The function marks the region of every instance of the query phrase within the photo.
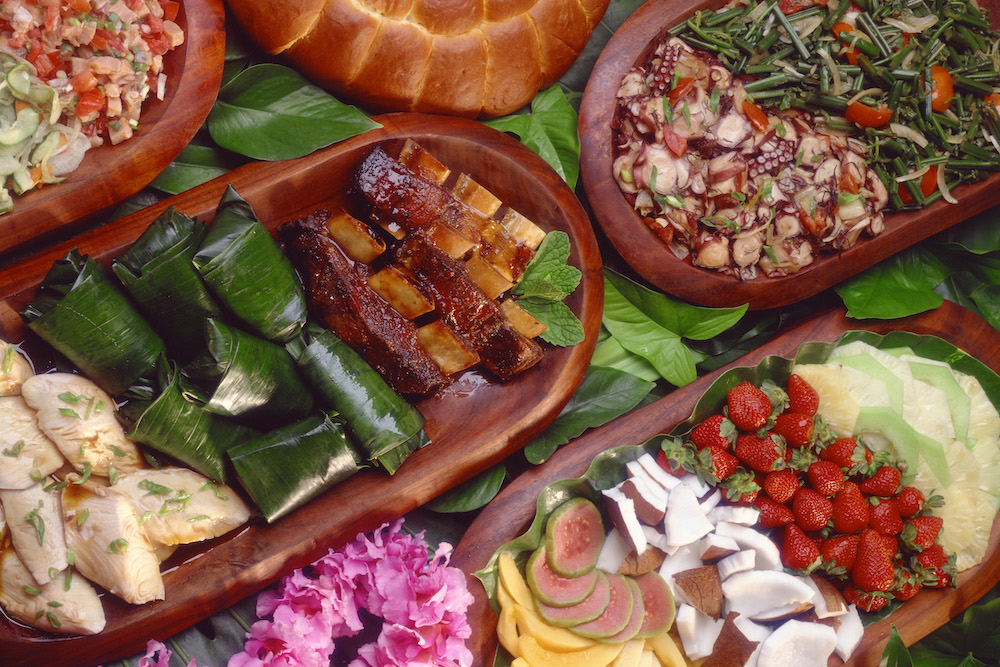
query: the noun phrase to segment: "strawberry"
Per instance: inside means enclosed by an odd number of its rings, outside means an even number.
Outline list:
[[[858,609],[871,612],[877,611],[885,607],[889,600],[889,596],[880,592],[861,592],[854,586],[849,584],[843,591],[844,598],[849,603],[855,605]]]
[[[814,428],[814,420],[813,416],[792,412],[784,412],[776,418],[773,431],[785,438],[788,445],[796,447],[807,447],[812,439]]]
[[[757,500],[760,489],[753,474],[739,467],[735,472],[728,477],[720,486],[723,490],[725,498],[731,502],[744,505],[753,503]]]
[[[897,535],[901,533],[903,529],[903,521],[894,502],[890,499],[880,499],[877,497],[873,496],[869,498],[869,526],[878,532],[883,535]]]
[[[758,496],[755,502],[756,507],[760,510],[760,515],[758,519],[758,523],[762,528],[769,529],[784,526],[794,521],[794,514],[791,508],[786,505],[779,503],[767,496]]]
[[[937,515],[913,516],[904,522],[900,537],[907,546],[918,551],[923,551],[936,543],[943,524],[943,519]]]
[[[850,475],[866,470],[868,464],[872,463],[873,455],[853,438],[845,437],[837,440],[827,447],[820,451],[819,455],[821,459],[835,462]]]
[[[845,481],[843,487],[838,491],[833,500],[833,522],[834,528],[838,533],[847,534],[856,533],[867,526],[869,521],[869,515],[868,504],[857,484],[851,481]]]
[[[897,599],[903,601],[911,599],[922,588],[922,584],[918,575],[907,569],[897,568],[896,573],[896,579],[891,589],[893,596]]]
[[[744,381],[727,391],[726,395],[728,416],[738,428],[744,431],[753,431],[762,427],[767,421],[770,416],[772,408],[771,400],[763,391],[748,381]]]
[[[836,535],[828,538],[822,543],[820,548],[826,571],[832,575],[846,574],[853,566],[856,559],[858,543],[860,539],[858,535]]]
[[[788,379],[787,386],[787,391],[790,411],[810,415],[816,414],[819,406],[819,397],[814,388],[809,385],[807,381],[795,374],[791,374]]]
[[[901,516],[905,518],[913,516],[922,510],[926,499],[923,493],[915,487],[911,486],[904,486],[894,499],[894,501]]]
[[[819,530],[827,525],[833,515],[834,509],[830,499],[807,487],[802,487],[796,493],[792,502],[792,507],[796,522],[802,530],[811,531]]]
[[[810,483],[815,490],[825,496],[832,497],[842,488],[844,481],[844,476],[840,466],[831,461],[820,460],[813,463],[808,467],[807,474]]]
[[[803,574],[809,574],[821,564],[820,549],[812,539],[806,535],[800,527],[794,523],[785,525],[782,546],[782,560],[786,568],[798,571]]]
[[[901,473],[899,469],[894,466],[888,465],[883,465],[876,470],[871,476],[861,482],[859,486],[862,492],[871,495],[883,497],[892,497],[896,495],[900,488],[901,478]]]
[[[720,482],[731,476],[739,467],[739,459],[735,456],[721,447],[713,445],[708,445],[701,450],[698,455],[699,460],[707,472],[714,477],[714,482]]]
[[[896,560],[899,555],[899,541],[897,537],[893,535],[880,535],[884,546],[891,559]]]
[[[694,427],[690,434],[690,441],[699,451],[707,446],[712,445],[729,451],[736,437],[736,428],[732,421],[721,414],[716,414],[709,417]]]
[[[769,433],[760,438],[756,433],[746,433],[738,436],[734,450],[737,457],[751,468],[761,472],[768,472],[785,467],[784,454],[784,445],[781,441],[776,439]]]
[[[795,472],[791,469],[785,468],[785,469],[774,471],[766,474],[761,485],[765,493],[773,500],[778,503],[786,503],[791,500],[800,486],[799,479]]]
[[[678,477],[689,473],[696,472],[697,462],[694,451],[678,439],[665,438],[661,444],[661,449],[657,454],[656,460],[660,467],[670,474]]]
[[[889,591],[895,579],[895,568],[891,558],[880,535],[873,529],[864,529],[860,534],[856,559],[851,571],[851,579],[854,585],[861,591],[869,592],[876,591]]]
[[[918,574],[925,577],[924,586],[940,588],[952,586],[956,575],[955,560],[954,555],[948,555],[940,544],[934,544],[913,557],[914,568]]]

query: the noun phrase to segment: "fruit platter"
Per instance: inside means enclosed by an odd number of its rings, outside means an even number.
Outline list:
[[[838,312],[829,312],[807,321],[740,361],[666,398],[583,436],[511,486],[493,502],[506,519],[504,531],[480,532],[478,522],[497,522],[488,507],[460,544],[455,558],[483,581],[475,612],[486,630],[476,639],[486,665],[560,659],[574,650],[613,653],[612,660],[650,652],[663,664],[752,664],[766,656],[791,656],[795,664],[876,664],[893,626],[908,644],[938,627],[997,581],[995,489],[963,452],[949,451],[934,474],[929,461],[944,453],[896,423],[890,403],[846,389],[839,400],[823,376],[838,374],[861,359],[910,356],[914,369],[927,365],[976,377],[981,389],[971,389],[988,420],[966,422],[993,457],[997,375],[975,358],[989,358],[998,341],[990,332],[963,337],[953,324],[976,319],[958,307],[944,307],[945,313],[913,318],[894,330],[854,331]],[[666,611],[674,634],[612,624],[611,603],[597,620],[580,621],[584,603],[564,604],[582,591],[587,571],[638,581],[623,587],[652,601],[645,622],[663,615],[662,589],[645,581],[658,572],[674,595]],[[899,465],[899,450],[886,442],[927,444],[910,467]],[[664,500],[651,480],[677,488],[677,472],[694,485]],[[555,548],[566,558],[593,558],[589,568],[541,557]],[[922,410],[945,409],[947,398],[921,401]],[[822,655],[821,661],[796,653],[803,644]],[[854,419],[847,428],[838,416],[845,406]],[[817,401],[820,418],[800,419]],[[936,441],[943,448],[955,446],[953,434]],[[498,637],[502,648],[495,663],[489,662]],[[871,423],[863,415],[871,409],[882,415]],[[832,432],[806,434],[814,424]],[[868,375],[863,387],[882,386]],[[887,535],[898,545],[890,556]]]

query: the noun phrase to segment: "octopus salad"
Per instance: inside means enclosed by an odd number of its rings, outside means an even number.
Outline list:
[[[772,277],[792,274],[810,264],[818,254],[850,248],[863,233],[874,236],[882,231],[888,194],[878,175],[866,165],[865,146],[858,140],[819,125],[812,115],[796,109],[766,109],[753,102],[741,83],[710,53],[694,49],[677,37],[664,33],[643,65],[628,71],[617,94],[619,107],[613,126],[615,153],[613,177],[646,225],[680,258],[690,258],[691,264],[749,280],[761,274]]]

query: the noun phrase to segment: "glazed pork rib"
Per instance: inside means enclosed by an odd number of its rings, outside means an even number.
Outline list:
[[[531,367],[542,358],[542,347],[532,339],[545,328],[504,294],[518,281],[544,234],[534,223],[514,211],[464,173],[452,179],[450,170],[417,144],[407,140],[398,159],[377,146],[364,158],[355,174],[352,192],[365,207],[370,225],[344,211],[320,211],[279,227],[279,237],[302,276],[315,314],[377,369],[397,392],[424,395],[447,383],[451,375],[478,364],[503,381]]]

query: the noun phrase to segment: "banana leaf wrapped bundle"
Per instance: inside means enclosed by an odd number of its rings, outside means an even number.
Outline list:
[[[137,403],[128,406],[128,411],[138,413],[134,423],[128,432],[128,436],[133,440],[172,457],[201,473],[219,482],[226,482],[228,477],[225,454],[230,448],[259,436],[258,431],[211,412],[187,398],[180,373],[173,366],[164,382],[165,386],[160,394],[153,400],[142,406]]]
[[[167,356],[163,341],[133,305],[101,264],[73,249],[62,259],[56,261],[41,284],[35,297],[20,313],[33,331],[74,364],[105,391],[112,395],[118,395],[134,384],[149,384],[155,376],[158,363]]]
[[[112,269],[146,318],[165,341],[172,358],[186,362],[203,347],[205,318],[221,316],[222,310],[213,298],[191,261],[209,228],[170,206],[157,218],[126,252],[112,261]]]
[[[250,495],[269,523],[275,521],[361,469],[364,464],[347,438],[342,424],[333,421],[328,415],[320,413],[278,429],[230,449],[228,454],[240,482]]]
[[[300,337],[286,345],[301,375],[313,390],[323,408],[335,411],[347,422],[352,437],[364,455],[393,474],[409,454],[428,444],[429,440],[423,428],[426,420],[415,407],[399,396],[361,356],[329,330],[311,323],[306,328]]]
[[[293,267],[274,239],[256,217],[251,205],[236,193],[230,184],[220,201],[215,216],[201,245],[191,261],[215,297],[250,331],[266,339],[283,343],[295,336],[306,323],[307,309],[303,289]]]
[[[312,394],[297,372],[294,362],[284,347],[213,319],[204,320],[204,352],[184,368],[184,375],[203,391],[196,393],[206,410],[222,415],[272,424],[289,422],[302,418],[311,412],[313,405]]]

